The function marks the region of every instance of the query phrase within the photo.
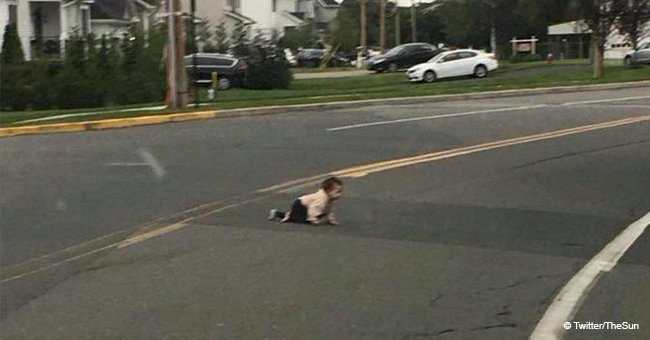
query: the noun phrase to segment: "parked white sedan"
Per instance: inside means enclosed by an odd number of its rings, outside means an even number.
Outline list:
[[[474,50],[454,50],[441,53],[427,62],[413,66],[407,70],[407,75],[410,80],[414,82],[423,82],[430,83],[441,78],[455,77],[472,75],[478,78],[486,77],[488,73],[498,68],[498,63],[494,55]]]

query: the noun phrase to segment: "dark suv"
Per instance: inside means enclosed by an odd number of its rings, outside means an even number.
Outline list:
[[[187,73],[188,71],[188,79],[194,79],[193,74],[193,57],[196,57],[196,77],[195,81],[197,84],[208,85],[212,83],[212,72],[217,72],[218,80],[218,89],[225,90],[235,86],[241,86],[244,82],[247,66],[244,61],[230,55],[209,53],[198,53],[195,55],[189,55],[184,57]]]
[[[443,51],[432,45],[425,43],[411,43],[409,44],[399,45],[393,48],[383,55],[372,58],[368,63],[367,68],[378,72],[389,71],[393,72],[401,69],[405,69],[410,67],[427,61]]]
[[[304,49],[298,53],[296,58],[298,66],[303,67],[318,67],[321,63],[327,52],[323,49]],[[331,57],[328,63],[327,67],[336,66],[346,66],[350,64],[350,60],[338,53],[334,53]]]

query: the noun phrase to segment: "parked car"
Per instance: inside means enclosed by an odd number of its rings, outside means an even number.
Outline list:
[[[400,69],[404,69],[425,62],[438,54],[442,51],[433,45],[423,43],[411,43],[409,44],[399,45],[393,48],[383,55],[374,57],[369,60],[367,66],[368,70],[373,70],[379,73],[389,70],[388,71],[394,72]]]
[[[625,55],[624,60],[624,64],[627,66],[646,63],[650,63],[650,41],[648,41],[639,45],[635,50],[630,51]]]
[[[196,56],[196,79],[194,80],[197,84],[208,85],[212,83],[212,72],[217,72],[218,80],[218,89],[222,90],[226,90],[236,86],[240,86],[244,83],[247,66],[244,61],[231,55],[211,53],[198,53],[195,55],[188,55],[184,57],[185,65],[189,79],[193,79],[193,57]]]
[[[327,52],[323,49],[302,49],[298,54],[296,58],[299,66],[304,67],[318,67],[321,63]],[[330,59],[327,66],[345,66],[350,65],[350,60],[339,53],[335,53]]]
[[[408,69],[407,74],[409,80],[416,82],[423,82],[430,83],[441,78],[455,77],[472,75],[478,78],[486,77],[488,73],[498,68],[498,62],[493,54],[487,54],[480,51],[470,50],[456,50],[444,52],[424,63],[412,67]]]

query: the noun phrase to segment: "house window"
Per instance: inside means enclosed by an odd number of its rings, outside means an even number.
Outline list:
[[[9,13],[9,24],[15,24],[17,21],[17,5],[12,5],[11,3],[8,7]]]
[[[238,10],[240,7],[240,0],[228,0],[227,2],[228,6],[230,6],[232,10]]]

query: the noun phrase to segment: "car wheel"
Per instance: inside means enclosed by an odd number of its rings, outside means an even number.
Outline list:
[[[388,69],[391,72],[396,72],[398,71],[398,67],[396,63],[394,62],[392,63],[390,63]]]
[[[433,71],[429,70],[430,71],[426,71],[423,76],[423,81],[426,83],[431,83],[435,81],[436,79],[436,75]]]
[[[473,73],[476,78],[483,78],[487,76],[488,72],[487,68],[483,65],[479,65],[477,66],[476,66]]]
[[[624,64],[624,66],[628,67],[633,65],[632,60],[630,56],[626,56],[628,57],[625,57],[623,62]]]
[[[218,89],[221,90],[227,90],[231,88],[232,86],[232,82],[229,78],[225,77],[221,77],[223,78],[219,78],[218,83]]]

